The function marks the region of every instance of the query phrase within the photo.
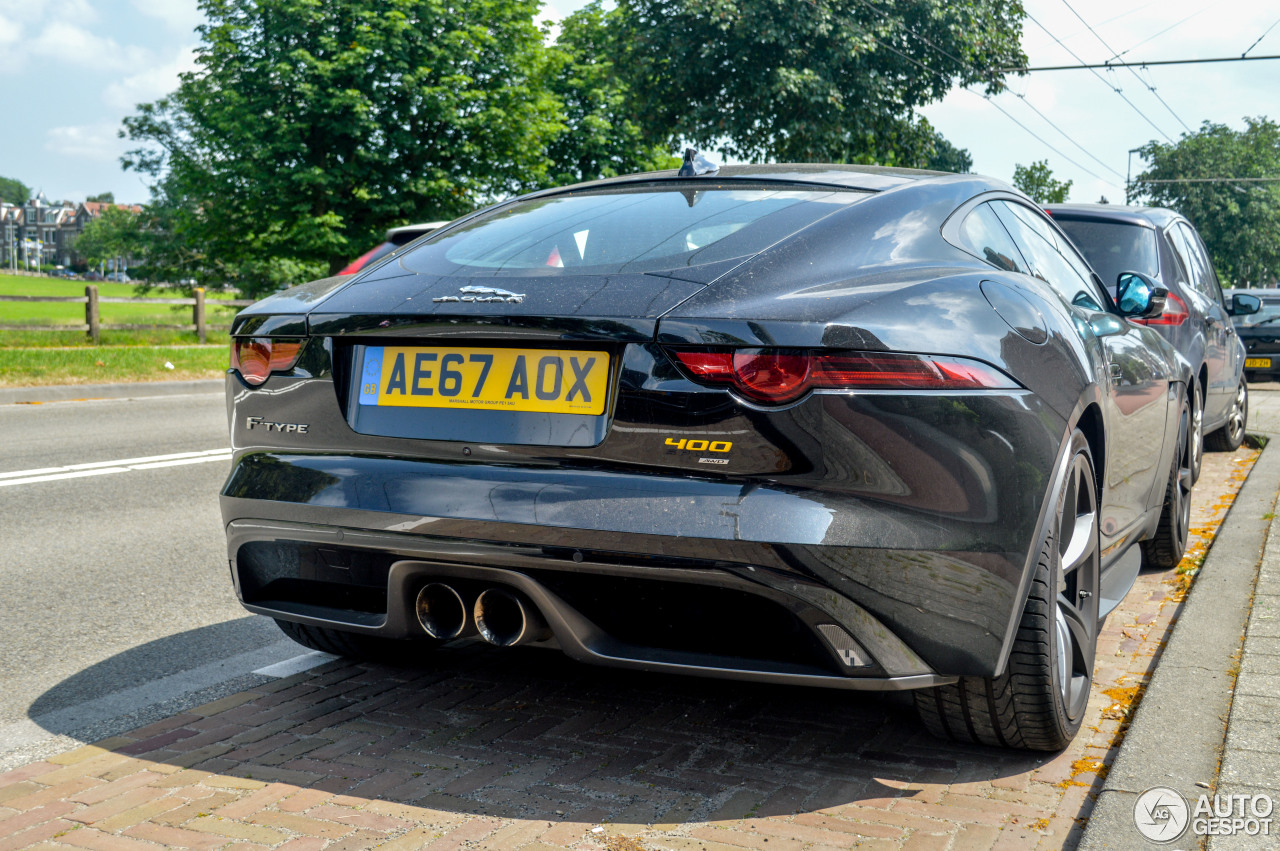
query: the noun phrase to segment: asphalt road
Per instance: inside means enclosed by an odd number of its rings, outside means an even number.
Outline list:
[[[284,638],[268,619],[248,615],[236,602],[229,578],[217,496],[229,467],[225,408],[221,392],[177,396],[0,406],[0,640],[0,766],[65,746],[65,738],[97,737],[261,679],[250,672],[305,652]]]
[[[228,469],[225,411],[221,390],[174,396],[0,405],[0,770],[143,724],[320,661],[283,637],[268,619],[247,615],[234,600],[216,497]],[[1250,431],[1280,435],[1280,383],[1251,385]]]

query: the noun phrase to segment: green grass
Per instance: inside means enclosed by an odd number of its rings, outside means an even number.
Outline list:
[[[101,345],[106,347],[123,346],[155,346],[198,345],[198,339],[194,330],[174,329],[126,330],[102,330],[101,335]],[[60,348],[71,347],[94,348],[85,331],[5,331],[0,323],[0,348]],[[211,329],[208,333],[208,343],[225,347],[230,343],[227,331]]]
[[[210,329],[208,345],[198,345],[195,331],[177,328],[140,330],[102,330],[101,345],[93,346],[84,331],[6,331],[4,325],[78,325],[84,323],[84,304],[0,302],[0,386],[65,385],[212,378],[223,376],[229,361],[227,332]],[[147,304],[99,304],[102,323],[183,325],[192,321],[192,306]],[[0,274],[0,295],[83,296],[86,282]],[[100,297],[135,297],[133,285],[97,281]],[[206,320],[212,325],[229,324],[237,309],[210,304]],[[155,290],[152,297],[182,297],[177,290]],[[210,293],[210,302],[235,297],[230,293]]]
[[[78,346],[67,348],[36,347],[0,348],[0,385],[7,387],[177,380],[221,377],[228,367],[229,353],[227,345],[183,346]],[[172,364],[172,369],[165,367],[166,362]]]
[[[85,344],[85,332],[17,332],[4,330],[4,325],[76,325],[85,323],[85,305],[76,303],[0,302],[0,346],[58,346]],[[176,325],[193,323],[192,306],[182,305],[139,304],[99,304],[100,321],[104,324],[137,324]],[[0,295],[25,295],[60,297],[84,295],[85,282],[6,275],[0,274]],[[169,342],[195,341],[195,332],[173,331],[103,331],[103,342],[110,344],[162,344]],[[229,325],[238,308],[216,306],[216,301],[234,298],[230,293],[211,293],[206,311],[207,322],[211,325]],[[135,294],[133,285],[98,281],[99,296],[132,298]],[[157,290],[150,293],[150,297],[183,297],[177,290]]]
[[[135,285],[131,283],[117,283],[104,281],[94,282],[37,277],[11,275],[0,273],[0,295],[84,296],[85,285],[96,283],[101,297],[125,297],[130,298],[135,296]],[[166,297],[166,293],[174,293],[174,297],[182,296],[178,290],[156,289],[149,292],[147,296]],[[233,299],[238,297],[231,293],[211,292],[207,294],[209,299]]]

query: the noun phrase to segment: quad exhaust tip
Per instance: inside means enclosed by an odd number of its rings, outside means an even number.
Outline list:
[[[458,638],[466,632],[468,625],[468,615],[467,608],[460,594],[451,586],[440,583],[430,583],[419,591],[416,602],[416,612],[419,623],[427,634],[433,638],[447,640]]]
[[[508,647],[545,640],[551,637],[551,632],[545,620],[535,606],[516,594],[500,588],[490,588],[481,593],[475,602],[474,611],[475,624],[480,634],[487,642],[499,646]]]

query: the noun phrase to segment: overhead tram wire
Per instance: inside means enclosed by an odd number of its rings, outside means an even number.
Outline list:
[[[1171,25],[1138,43],[1126,50],[1119,53],[1114,54],[1109,61],[1120,58],[1131,52],[1138,47],[1142,46],[1174,29],[1194,17],[1204,12],[1214,4],[1210,4],[1201,8]]]
[[[1243,59],[1247,57],[1248,53],[1252,51],[1277,25],[1280,25],[1280,17],[1271,26],[1267,28],[1251,46],[1242,53],[1240,58]]]
[[[1087,149],[1053,121],[1026,98],[1025,94],[1020,94],[1009,89],[1009,91],[1017,97],[1030,109],[1077,148],[1105,169],[1114,174],[1117,178],[1124,179],[1123,175]],[[936,44],[930,39],[904,24],[903,28],[910,34],[938,53],[950,59],[959,65],[983,75],[986,71],[955,55]],[[884,18],[889,16],[866,0],[858,0],[859,3]],[[1098,179],[1115,186],[1097,175],[1092,175]],[[987,95],[981,95],[985,99],[995,104]],[[1000,110],[1012,118],[1004,109]],[[1087,169],[1082,169],[1089,173],[1094,174]],[[1020,124],[1025,131],[1027,128]]]
[[[1171,179],[1142,179],[1143,183],[1163,184],[1174,183],[1257,183],[1280,182],[1280,176],[1276,177],[1248,177],[1244,178],[1236,177],[1183,178]]]
[[[999,69],[1003,73],[1027,73],[1031,72],[1106,69],[1129,67],[1146,68],[1154,66],[1205,64],[1280,60],[1280,55],[1242,56],[1169,60],[1147,60],[1127,62],[1108,61],[1101,63],[1086,63],[1052,66],[1018,66]]]
[[[1141,117],[1159,133],[1172,143],[1174,140],[1161,128],[1144,113],[1129,98],[1124,95],[1123,91],[1105,78],[1062,42],[1055,34],[1028,12],[1023,11],[1027,17],[1047,34],[1061,47],[1080,63],[1079,67],[1087,69],[1105,85],[1119,96]]]
[[[1103,26],[1135,13],[1146,9],[1159,3],[1165,2],[1165,0],[1151,0],[1151,2],[1146,3],[1141,6],[1137,6],[1113,16],[1098,23],[1097,26]]]
[[[1194,132],[1186,123],[1159,94],[1155,86],[1146,81],[1131,67],[1126,66],[1132,75],[1149,90],[1166,109],[1184,128],[1189,133]],[[1114,56],[1115,50],[1074,8],[1068,0],[1061,1],[1081,23],[1085,25],[1098,41]],[[1161,130],[1162,134],[1172,143],[1174,140]]]
[[[1047,147],[1075,166],[1096,179],[1117,189],[1124,189],[1121,186],[1097,174],[1066,155],[1045,140],[1021,122],[990,97],[965,86],[966,91],[981,97],[1020,127]]]
[[[1250,194],[1240,184],[1276,183],[1280,181],[1280,177],[1256,177],[1246,178],[1224,177],[1211,177],[1207,178],[1142,179],[1134,182],[1144,184],[1224,184],[1243,194]]]
[[[1150,80],[1143,83],[1156,98],[1183,127],[1189,133],[1194,133],[1194,131],[1171,107],[1158,92],[1156,86]],[[1134,74],[1142,82],[1142,76],[1136,71],[1129,67],[1130,72]],[[1149,78],[1150,72],[1148,68],[1147,73]]]
[[[964,90],[984,99],[1035,139],[1039,141],[1056,154],[1065,160],[1096,179],[1117,189],[1123,188],[1118,185],[1092,171],[1061,151],[1027,126],[993,100],[990,96],[979,93],[965,85]],[[941,72],[927,66],[894,47],[871,36],[872,41],[878,45],[890,51],[927,72],[943,78],[949,81],[949,77]]]

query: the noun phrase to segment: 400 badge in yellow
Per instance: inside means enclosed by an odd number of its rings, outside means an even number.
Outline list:
[[[597,415],[604,413],[609,381],[609,353],[593,351],[535,349],[433,347],[366,347],[363,351],[359,404],[382,406],[482,409],[531,412]]]

